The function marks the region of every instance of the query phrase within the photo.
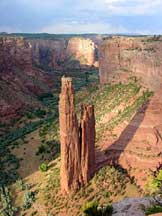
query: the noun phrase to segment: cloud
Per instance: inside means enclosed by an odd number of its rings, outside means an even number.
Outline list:
[[[139,15],[154,14],[160,12],[161,12],[162,6],[162,1],[160,0],[134,0],[130,1],[126,0],[105,0],[107,7],[108,10],[113,14],[128,15],[130,16],[135,15]]]
[[[43,31],[55,33],[79,33],[92,32],[113,33],[118,32],[123,33],[132,32],[136,33],[137,29],[141,32],[157,32],[162,31],[162,0],[93,0],[89,1],[85,0],[48,0],[44,1],[40,0],[0,0],[0,12],[1,16],[0,23],[0,27],[1,31],[5,31],[12,32],[10,31],[29,32],[43,32]]]
[[[116,33],[135,33],[144,34],[149,33],[149,31],[143,30],[131,30],[119,25],[113,25],[100,22],[96,23],[88,23],[84,22],[70,21],[72,22],[68,22],[58,23],[44,27],[41,30],[41,32],[45,32],[59,34],[70,34],[77,33],[75,34],[93,33],[111,34]]]
[[[91,10],[102,11],[105,13],[107,12],[107,15],[124,15],[128,16],[137,15],[145,15],[161,13],[162,7],[162,0],[94,0],[87,2],[87,0],[80,0],[80,4],[79,4],[78,8],[81,8],[85,10],[87,9]]]

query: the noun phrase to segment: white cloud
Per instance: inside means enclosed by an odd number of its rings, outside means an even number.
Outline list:
[[[67,22],[54,24],[52,25],[47,26],[41,29],[41,32],[53,33],[60,34],[70,34],[77,33],[75,34],[92,33],[100,33],[104,34],[121,33],[134,33],[145,34],[149,34],[149,31],[143,30],[129,30],[122,26],[118,26],[102,23],[86,23],[73,21],[68,23]]]
[[[152,14],[156,13],[162,9],[162,1],[160,0],[134,0],[130,1],[124,0],[105,0],[105,1],[107,5],[107,9],[113,13],[113,14],[128,15],[141,15]]]
[[[107,11],[108,14],[117,15],[131,15],[129,16],[135,15],[139,15],[152,14],[161,13],[162,9],[162,0],[94,0],[90,1],[84,0],[80,0],[80,5],[79,3],[78,8],[81,8],[85,10],[87,9],[91,10],[95,10]]]

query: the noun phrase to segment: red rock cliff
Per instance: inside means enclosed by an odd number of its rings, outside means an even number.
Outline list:
[[[127,79],[131,76],[135,76],[141,79],[142,84],[154,90],[158,89],[162,80],[162,41],[160,38],[146,37],[113,37],[103,41],[102,45],[100,47],[100,57],[99,61],[100,73],[100,82],[102,83],[123,81]]]
[[[57,70],[61,69],[71,69],[78,68],[76,69],[91,67],[93,66],[98,67],[97,63],[98,61],[97,56],[96,58],[98,47],[98,46],[97,42],[100,41],[96,39],[96,44],[90,39],[83,38],[79,37],[75,37],[75,38],[66,39],[48,40],[38,39],[32,40],[28,40],[32,46],[32,52],[33,60],[34,64],[39,65],[45,68],[53,69]]]
[[[33,67],[32,64],[32,52],[31,45],[22,38],[2,37],[0,40],[0,86],[1,90],[0,91],[0,117],[3,121],[3,119],[10,119],[15,116],[22,112],[24,108],[29,107],[34,107],[40,104],[39,103],[36,98],[37,95],[47,92],[49,92],[52,85],[51,77],[46,73]]]

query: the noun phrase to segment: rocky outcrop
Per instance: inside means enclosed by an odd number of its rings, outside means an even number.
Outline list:
[[[74,104],[74,92],[71,78],[67,78],[63,77],[62,80],[62,87],[60,96],[59,109],[60,134],[61,148],[61,188],[63,193],[68,193],[79,188],[82,185],[86,184],[90,179],[93,175],[95,170],[95,126],[94,107],[89,105],[83,105],[82,107],[81,124],[78,128],[78,122],[75,111]]]
[[[162,200],[158,198],[154,199],[153,197],[144,197],[142,198],[127,198],[117,203],[114,203],[113,206],[113,212],[112,216],[145,216],[146,214],[145,212],[147,208],[157,205],[159,205],[159,202]],[[160,216],[162,214],[158,215]]]
[[[162,80],[162,42],[161,38],[153,37],[113,37],[104,40],[100,47],[100,57],[99,61],[100,69],[100,82],[103,83],[126,81],[130,76],[134,76],[140,79],[142,84],[149,88],[155,90],[159,88]]]
[[[95,121],[94,110],[94,106],[90,105],[82,105],[81,124],[81,135],[80,133],[81,139],[81,159],[82,175],[84,183],[88,183],[88,182],[92,177],[94,175],[95,169],[95,127]]]
[[[93,67],[98,67],[98,47],[99,39],[96,39],[96,44],[90,39],[79,37],[74,37],[74,38],[67,39],[69,38],[63,39],[65,38],[54,40],[50,40],[36,39],[28,40],[32,46],[32,51],[33,61],[36,65],[44,68],[45,69],[61,70],[72,69],[79,69]]]
[[[39,103],[36,97],[41,94],[49,91],[53,84],[51,76],[44,72],[40,70],[33,67],[32,62],[32,52],[31,45],[22,38],[8,37],[2,37],[0,40],[0,118],[2,121],[6,119],[12,119],[12,117],[16,117],[22,113],[24,108],[28,107],[32,107],[39,106]]]

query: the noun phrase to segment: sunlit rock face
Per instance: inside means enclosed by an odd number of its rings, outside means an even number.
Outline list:
[[[67,50],[66,51],[68,57],[75,61],[79,61],[78,62],[81,67],[92,66],[95,64],[95,45],[93,41],[89,39],[81,38],[71,38],[68,42]]]
[[[60,136],[61,146],[61,189],[64,194],[67,194],[77,189],[81,186],[87,183],[92,177],[95,171],[95,126],[94,107],[90,105],[82,105],[81,123],[79,127],[74,105],[74,92],[71,78],[67,78],[63,77],[62,80],[62,87],[60,96],[59,107]]]
[[[82,105],[81,124],[81,133],[80,131],[81,137],[81,158],[82,176],[83,180],[85,184],[93,177],[95,170],[95,121],[94,110],[94,106],[90,105]]]
[[[36,99],[36,96],[46,92],[50,92],[50,87],[52,87],[52,80],[50,76],[42,71],[33,67],[32,62],[32,48],[30,43],[26,42],[23,38],[7,37],[2,37],[0,40],[0,100],[0,116],[1,120],[10,119],[13,117],[15,117],[21,113],[25,107],[35,107],[37,104],[39,107],[39,103]]]
[[[75,38],[66,39],[62,38],[55,40],[49,40],[37,39],[27,40],[31,43],[32,47],[32,56],[34,64],[38,66],[44,67],[44,69],[62,70],[69,69],[81,69],[94,67],[98,67],[98,45],[101,40],[100,38],[96,38],[95,42],[94,42],[90,39],[79,37],[73,37]]]
[[[162,39],[159,37],[113,37],[104,40],[100,47],[100,57],[99,61],[100,69],[100,82],[103,83],[124,81],[128,79],[130,76],[134,76],[141,80],[142,84],[154,90],[158,89],[162,80]]]
[[[81,183],[80,179],[81,175],[80,153],[81,149],[80,150],[79,135],[79,130],[77,118],[75,113],[74,104],[74,92],[72,84],[72,80],[69,78],[62,78],[62,86],[59,105],[59,112],[60,130],[61,152],[61,187],[62,191],[68,193],[68,192],[73,190],[79,188],[79,187]]]
[[[161,121],[162,115],[162,93],[161,89],[162,75],[162,42],[160,37],[144,37],[140,38],[122,37],[114,37],[104,41],[100,48],[100,81],[102,84],[115,82],[115,83],[127,81],[132,76],[137,77],[144,88],[146,87],[154,91],[154,96],[136,112],[132,118],[132,119],[121,124],[116,127],[113,132],[118,137],[111,141],[108,135],[101,141],[101,145],[106,149],[105,153],[108,163],[112,163],[119,164],[126,169],[131,177],[135,178],[137,184],[144,188],[147,182],[147,178],[150,174],[150,170],[156,170],[162,162],[162,125]]]

